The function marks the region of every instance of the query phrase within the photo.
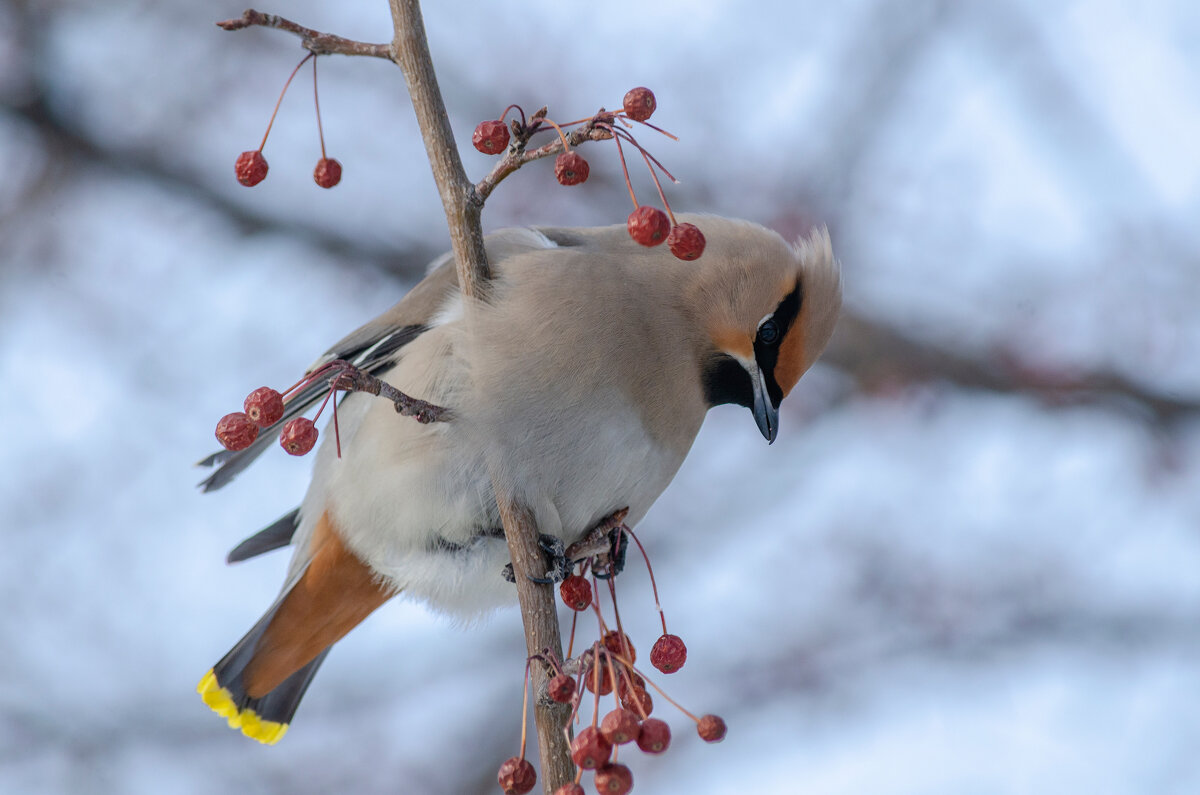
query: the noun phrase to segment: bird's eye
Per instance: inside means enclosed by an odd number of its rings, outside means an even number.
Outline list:
[[[780,334],[778,325],[774,319],[768,319],[760,325],[758,332],[758,341],[765,345],[773,345],[778,342]]]

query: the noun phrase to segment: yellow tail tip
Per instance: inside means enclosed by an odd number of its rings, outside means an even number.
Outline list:
[[[261,719],[251,708],[238,709],[229,690],[221,686],[217,681],[214,672],[210,669],[198,684],[197,690],[206,705],[220,716],[227,719],[230,728],[240,729],[244,735],[264,744],[273,745],[283,737],[288,728],[288,724]]]

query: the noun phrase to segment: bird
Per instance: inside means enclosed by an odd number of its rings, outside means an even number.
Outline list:
[[[753,222],[699,214],[679,217],[700,227],[708,243],[700,259],[688,262],[630,240],[624,225],[589,228],[529,227],[500,230],[484,237],[494,277],[483,299],[463,299],[451,253],[444,254],[397,304],[336,343],[310,367],[343,359],[405,392],[449,410],[449,421],[423,424],[399,415],[390,401],[359,392],[346,394],[338,406],[339,441],[327,434],[316,454],[312,479],[300,506],[230,552],[230,563],[288,545],[294,550],[282,590],[260,619],[203,677],[197,689],[207,705],[252,739],[271,745],[283,737],[313,676],[333,645],[391,597],[402,593],[449,614],[472,615],[515,600],[515,588],[501,576],[509,557],[493,487],[498,485],[529,508],[541,533],[572,544],[605,517],[627,507],[626,525],[635,526],[674,477],[711,407],[730,403],[746,407],[767,443],[778,437],[780,403],[825,349],[841,307],[841,269],[823,226],[792,242]],[[204,491],[222,487],[254,460],[276,436],[265,429],[247,450],[214,454],[201,463],[221,466],[201,484]],[[292,398],[277,426],[307,410],[328,388],[316,383]]]

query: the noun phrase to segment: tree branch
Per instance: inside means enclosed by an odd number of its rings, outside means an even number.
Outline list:
[[[390,0],[395,31],[391,56],[403,72],[447,218],[461,292],[468,298],[482,297],[492,276],[484,248],[480,220],[481,203],[471,200],[472,186],[466,176],[437,81],[417,0]]]
[[[468,325],[472,323],[474,301],[485,294],[492,275],[484,248],[480,217],[482,201],[466,177],[435,75],[418,0],[390,0],[394,27],[392,57],[403,71],[445,211]],[[552,586],[536,584],[529,578],[546,574],[546,564],[537,542],[539,533],[532,511],[503,487],[504,481],[493,468],[491,478],[512,561],[529,656],[547,650],[562,659],[562,646]],[[564,730],[568,714],[563,706],[542,704],[539,698],[535,711],[544,791],[548,793],[573,780],[575,774]],[[533,666],[535,693],[543,692],[548,677],[545,665]]]
[[[241,18],[225,20],[215,24],[227,31],[238,30],[254,26],[268,27],[289,32],[301,37],[302,46],[316,55],[337,54],[355,56],[367,56],[392,60],[391,47],[385,44],[374,44],[355,41],[331,34],[323,33],[300,25],[281,16],[263,13],[252,9],[246,9]]]

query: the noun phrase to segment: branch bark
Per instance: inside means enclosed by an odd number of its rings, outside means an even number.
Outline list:
[[[391,47],[386,44],[375,44],[356,41],[310,29],[278,15],[268,14],[252,9],[247,9],[240,18],[221,21],[216,24],[224,30],[232,31],[254,26],[268,27],[292,33],[301,37],[302,46],[316,55],[335,54],[375,57],[392,60]]]
[[[390,0],[395,34],[391,56],[403,71],[445,211],[468,324],[471,317],[473,303],[485,296],[492,275],[484,247],[480,219],[481,201],[467,177],[460,158],[433,67],[418,0]],[[532,511],[503,487],[504,481],[492,471],[492,483],[511,556],[529,656],[547,649],[560,659],[563,652],[552,586],[535,584],[530,576],[543,577],[547,566],[537,542],[539,534]],[[575,778],[564,728],[568,716],[563,707],[544,705],[539,697],[535,709],[543,788],[547,794]],[[535,694],[544,692],[547,675],[545,665],[532,666]]]
[[[390,0],[395,33],[391,56],[403,72],[447,219],[461,290],[465,298],[481,298],[486,291],[492,275],[484,248],[480,220],[481,203],[472,198],[473,187],[467,177],[459,155],[432,62],[418,0]]]

